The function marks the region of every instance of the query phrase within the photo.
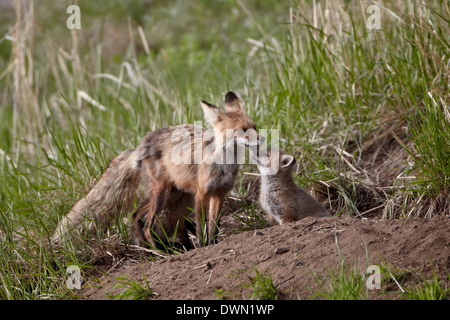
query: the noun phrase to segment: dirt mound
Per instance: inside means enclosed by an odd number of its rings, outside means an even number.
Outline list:
[[[85,283],[79,294],[86,299],[106,299],[109,292],[116,293],[124,290],[114,286],[118,282],[117,277],[128,277],[137,281],[149,280],[151,289],[159,294],[151,299],[218,299],[220,295],[228,299],[250,299],[251,288],[242,285],[249,284],[257,269],[261,274],[267,270],[280,292],[278,299],[310,299],[317,289],[316,279],[326,279],[328,272],[337,268],[344,258],[349,267],[360,266],[361,273],[365,273],[367,265],[383,263],[397,279],[401,287],[407,288],[426,279],[431,279],[434,272],[449,285],[447,274],[450,269],[450,220],[446,218],[414,218],[391,220],[368,220],[334,217],[332,218],[306,218],[295,223],[232,235],[228,236],[217,244],[193,250],[180,255],[157,259],[153,261],[142,261],[126,266],[117,265],[108,275]],[[369,291],[370,298],[391,298],[388,292],[401,290],[399,286],[388,277],[382,276],[382,289]]]

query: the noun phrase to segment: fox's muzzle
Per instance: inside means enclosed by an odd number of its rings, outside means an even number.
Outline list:
[[[249,147],[256,146],[259,150],[259,146],[260,146],[264,143],[265,139],[265,138],[255,131],[247,132],[250,130],[246,130],[248,131],[244,133],[245,141],[243,144],[246,146],[244,147]]]

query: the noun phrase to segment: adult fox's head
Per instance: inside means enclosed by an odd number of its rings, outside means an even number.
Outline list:
[[[253,122],[244,110],[243,103],[234,93],[230,91],[225,95],[225,110],[221,110],[217,107],[205,101],[201,102],[206,121],[212,125],[217,138],[223,138],[223,141],[228,141],[232,138],[234,142],[247,147],[260,145],[264,142],[264,137],[260,136],[257,131],[255,122]]]

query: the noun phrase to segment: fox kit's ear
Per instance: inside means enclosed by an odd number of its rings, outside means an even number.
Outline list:
[[[236,94],[230,91],[230,92],[227,93],[225,97],[225,109],[227,112],[240,111],[244,111],[243,104],[242,100],[239,99],[236,95]]]
[[[291,155],[290,155],[285,154],[281,156],[280,161],[280,167],[283,168],[289,167],[291,165],[295,164],[296,161],[294,157]]]
[[[203,100],[202,99],[201,103],[203,110],[205,118],[205,119],[208,123],[212,124],[218,121],[220,115],[220,111],[219,108]]]

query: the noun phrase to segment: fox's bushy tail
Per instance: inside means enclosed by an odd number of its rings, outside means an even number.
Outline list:
[[[112,160],[98,182],[84,198],[80,199],[60,222],[53,236],[53,241],[58,242],[62,239],[75,233],[93,233],[99,229],[107,226],[124,212],[128,212],[132,210],[139,186],[141,171],[141,160],[137,151],[134,149],[123,152],[117,157]]]

